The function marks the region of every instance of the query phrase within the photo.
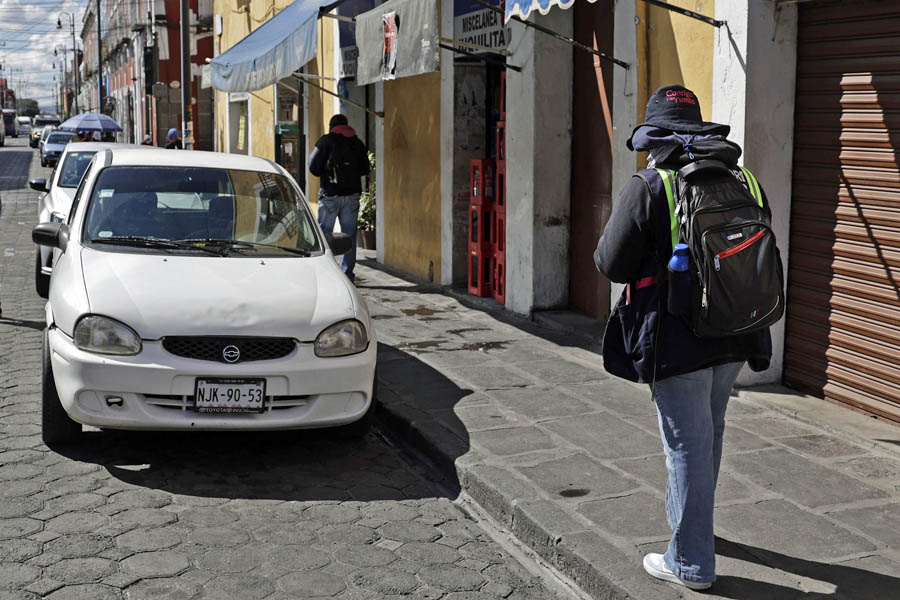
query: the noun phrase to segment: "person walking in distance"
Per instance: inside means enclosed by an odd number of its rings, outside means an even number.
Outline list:
[[[175,128],[170,128],[167,133],[165,149],[182,149],[184,148],[182,140],[179,134],[179,131]]]
[[[753,371],[767,370],[772,353],[769,326],[783,315],[783,271],[769,224],[771,213],[765,195],[752,173],[737,164],[742,152],[738,145],[726,139],[731,126],[703,121],[697,95],[678,84],[660,87],[649,100],[644,124],[637,125],[627,143],[629,150],[649,151],[649,168],[634,175],[622,189],[594,254],[596,268],[614,282],[627,284],[606,327],[603,346],[604,366],[611,374],[650,385],[668,469],[665,508],[672,535],[664,554],[650,553],[643,558],[643,567],[651,576],[693,589],[708,589],[716,578],[713,520],[715,490],[721,460],[726,408],[734,383],[745,362]],[[736,302],[755,295],[757,288],[770,292],[757,302],[761,309],[739,309],[715,294],[722,286],[754,286],[729,295]],[[700,236],[692,235],[704,226],[704,217],[714,221]],[[724,213],[732,209],[741,213],[736,222]],[[714,255],[707,256],[702,250],[714,246]],[[709,318],[717,310],[716,322]],[[702,237],[699,247],[692,242]],[[731,323],[744,318],[748,323]]]
[[[310,155],[308,163],[310,172],[321,180],[318,199],[318,223],[326,234],[332,233],[336,219],[340,222],[341,231],[350,236],[353,242],[352,249],[342,257],[342,270],[351,281],[355,281],[356,243],[360,195],[362,191],[362,178],[369,173],[369,161],[366,147],[349,124],[346,115],[336,114],[329,121],[329,133],[320,137]]]

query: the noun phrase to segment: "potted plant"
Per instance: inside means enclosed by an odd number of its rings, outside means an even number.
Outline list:
[[[368,155],[371,175],[367,188],[360,196],[360,205],[358,221],[358,226],[363,238],[363,244],[366,249],[375,249],[376,243],[375,241],[376,237],[375,229],[376,225],[376,183],[374,175],[375,165],[375,154],[369,151]]]

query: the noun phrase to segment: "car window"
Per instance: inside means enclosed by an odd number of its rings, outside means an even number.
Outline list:
[[[67,144],[72,138],[73,134],[59,132],[57,133],[50,134],[47,140],[47,143],[52,144]]]
[[[69,212],[68,219],[68,225],[71,227],[74,216],[78,207],[85,188],[87,178],[86,175],[89,171],[95,159],[93,156],[82,176],[75,194],[72,205]]]
[[[68,152],[63,163],[57,184],[61,187],[73,188],[77,187],[84,173],[91,161],[96,151],[77,151],[73,152]]]
[[[290,181],[282,175],[261,172],[207,168],[118,166],[105,168],[98,176],[90,197],[85,218],[84,242],[123,236],[147,237],[165,240],[229,240],[235,256],[260,255],[278,256],[287,255],[282,249],[315,252],[321,251],[310,212]]]

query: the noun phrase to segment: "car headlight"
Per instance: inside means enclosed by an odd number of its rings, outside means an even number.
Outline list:
[[[140,337],[129,327],[115,320],[100,315],[89,315],[80,319],[74,330],[74,343],[79,349],[98,354],[129,355],[136,355],[141,351],[142,345]]]
[[[345,320],[330,326],[321,332],[315,342],[315,354],[320,357],[332,357],[345,356],[363,352],[368,346],[367,333],[364,326],[357,320]]]

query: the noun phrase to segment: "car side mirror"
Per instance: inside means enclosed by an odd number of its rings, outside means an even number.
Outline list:
[[[68,241],[69,232],[66,224],[58,222],[47,222],[37,224],[32,231],[32,241],[36,244],[56,248],[65,251]]]
[[[326,239],[334,255],[337,256],[342,255],[350,251],[353,247],[353,239],[345,233],[341,232],[334,232],[336,233],[326,234]]]
[[[44,192],[49,191],[47,184],[47,180],[44,178],[37,178],[29,181],[29,185],[32,189],[37,191]]]

